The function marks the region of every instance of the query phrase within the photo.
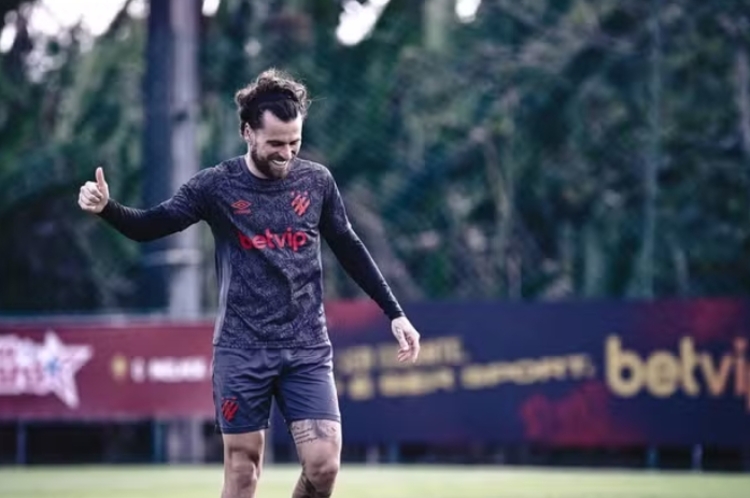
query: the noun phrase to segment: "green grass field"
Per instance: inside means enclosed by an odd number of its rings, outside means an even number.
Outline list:
[[[348,465],[342,469],[334,497],[347,498],[683,498],[746,498],[750,496],[750,475],[622,471],[563,470],[475,467],[417,467],[397,466],[365,467]],[[218,498],[222,473],[219,466],[156,466],[152,467],[110,467],[0,468],[0,498]],[[289,498],[298,470],[291,466],[275,466],[264,470],[257,498]]]

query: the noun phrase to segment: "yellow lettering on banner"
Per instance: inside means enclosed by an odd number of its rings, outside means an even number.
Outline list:
[[[423,396],[429,394],[442,390],[450,391],[455,388],[455,378],[453,369],[449,368],[442,368],[430,371],[417,371],[384,373],[379,380],[379,390],[381,395],[387,397],[398,397],[402,396],[409,397]]]
[[[622,397],[631,397],[636,395],[641,389],[647,376],[638,355],[632,352],[621,350],[621,342],[618,336],[614,336],[607,339],[606,346],[606,355],[607,359],[606,372],[607,383],[611,391]],[[622,374],[626,371],[626,375]]]
[[[481,389],[493,387],[505,383],[510,383],[523,385],[556,380],[576,379],[593,375],[593,366],[590,358],[586,355],[572,355],[556,357],[545,357],[537,359],[522,359],[510,362],[496,362],[484,364],[474,364],[468,365],[461,370],[461,382],[463,387],[467,389]]]
[[[698,364],[698,357],[696,354],[692,341],[688,338],[683,338],[680,342],[680,355],[682,359],[681,376],[681,380],[684,392],[690,396],[697,396],[700,392],[700,388],[694,375],[694,371]]]
[[[449,365],[460,365],[468,361],[469,356],[464,349],[462,338],[458,336],[446,336],[422,341],[420,345],[419,365],[424,366]],[[378,349],[378,360],[380,368],[397,368],[401,369],[411,367],[408,362],[402,363],[397,360],[398,345],[393,343],[381,345]]]
[[[675,356],[666,351],[660,351],[653,354],[649,359],[647,365],[647,380],[649,392],[656,397],[668,397],[673,395],[679,386],[680,365]]]
[[[745,397],[750,412],[750,374],[747,367],[748,361],[746,357],[747,342],[746,338],[734,338],[733,349],[715,357],[709,352],[697,352],[692,337],[684,337],[680,339],[677,353],[664,350],[653,351],[643,356],[636,351],[623,348],[620,336],[612,335],[607,338],[605,346],[606,376],[607,385],[614,394],[623,397],[633,397],[644,390],[654,397],[667,398],[681,392],[691,397],[695,397],[701,394],[701,384],[704,384],[707,395],[714,397],[732,395]]]
[[[680,389],[690,396],[697,396],[701,392],[696,376],[696,369],[702,372],[706,382],[708,393],[713,396],[720,396],[726,392],[733,362],[731,354],[723,355],[717,363],[709,353],[697,354],[691,338],[683,338],[679,345],[680,355],[664,350],[657,350],[643,358],[635,351],[624,349],[619,336],[610,336],[606,343],[606,381],[612,392],[622,397],[631,397],[637,395],[644,387],[652,396],[665,398],[672,396]]]
[[[351,375],[357,373],[370,372],[375,366],[375,362],[376,356],[374,347],[368,346],[355,346],[338,351],[335,356],[336,367],[336,371],[344,375]]]
[[[740,396],[747,392],[748,388],[746,381],[746,377],[747,363],[745,357],[745,351],[747,347],[747,341],[743,338],[738,338],[734,340],[735,356],[735,362],[736,366],[735,371],[735,394]]]
[[[367,400],[373,398],[375,395],[375,390],[373,380],[368,376],[358,375],[350,379],[348,392],[351,399],[356,400]]]
[[[576,355],[571,355],[567,357],[567,366],[572,378],[577,379],[593,377],[596,372],[596,370],[590,357],[585,354],[578,354]],[[565,378],[565,374],[559,379]]]
[[[574,361],[582,364],[580,369],[583,373],[585,363],[578,356],[567,359],[564,357],[555,357],[547,358],[542,364],[544,367],[544,375],[541,377],[558,380],[564,380],[567,376],[568,370],[573,371],[574,369]]]
[[[704,374],[708,388],[709,393],[713,396],[719,396],[723,394],[728,380],[732,364],[732,358],[727,355],[722,357],[718,367],[716,367],[713,358],[708,354],[701,354],[699,357],[700,361],[700,365]]]

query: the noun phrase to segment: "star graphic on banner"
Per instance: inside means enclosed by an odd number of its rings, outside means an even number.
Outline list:
[[[79,399],[75,376],[81,368],[93,355],[93,348],[89,345],[65,345],[52,330],[47,330],[43,343],[36,343],[28,338],[23,338],[13,335],[0,335],[0,395],[14,395],[31,394],[40,396],[54,394],[71,409],[79,406]]]
[[[68,406],[74,408],[79,405],[79,399],[75,376],[77,372],[93,355],[92,348],[88,346],[74,345],[64,345],[53,331],[48,331],[45,336],[45,342],[37,349],[37,360],[42,368],[44,390],[48,393],[53,393]]]

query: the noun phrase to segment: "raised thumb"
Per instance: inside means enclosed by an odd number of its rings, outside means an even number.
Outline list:
[[[97,184],[100,190],[102,190],[106,188],[106,182],[104,176],[103,168],[99,166],[96,170],[96,178]]]

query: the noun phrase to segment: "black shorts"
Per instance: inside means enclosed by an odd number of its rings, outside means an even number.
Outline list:
[[[269,428],[272,400],[275,399],[278,407],[287,424],[295,421],[309,419],[327,419],[341,422],[338,400],[333,374],[333,353],[330,344],[317,347],[293,349],[262,349],[248,350],[219,347],[214,347],[213,358],[213,392],[217,429],[226,434],[251,432]]]

